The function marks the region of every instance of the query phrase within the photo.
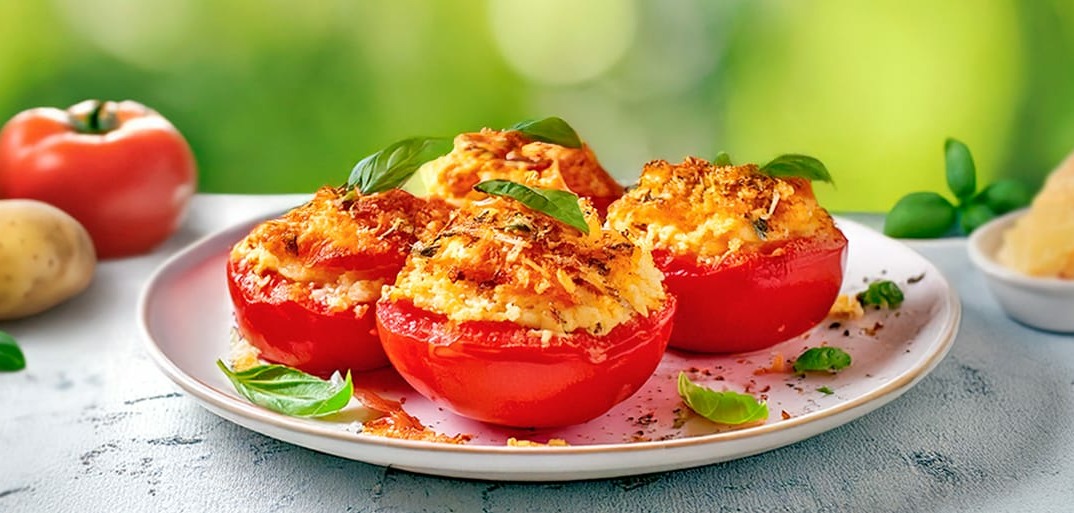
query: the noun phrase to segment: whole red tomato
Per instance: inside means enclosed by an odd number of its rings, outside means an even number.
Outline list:
[[[49,203],[65,211],[80,222],[90,234],[99,258],[115,258],[147,252],[168,238],[176,229],[195,189],[196,167],[190,147],[174,126],[153,110],[133,101],[111,102],[88,100],[64,110],[53,108],[30,109],[15,116],[0,130],[0,197],[35,199]]]
[[[654,251],[654,261],[665,274],[665,286],[680,300],[670,345],[677,348],[695,351],[725,353],[750,351],[764,348],[801,334],[825,318],[840,289],[845,261],[847,242],[841,231],[833,233],[769,243],[754,249],[735,251],[714,265],[698,265],[696,258],[673,255],[663,250]]]
[[[546,342],[526,328],[504,321],[480,321],[452,323],[444,316],[418,308],[408,301],[392,302],[383,297],[377,305],[377,324],[383,346],[396,370],[422,395],[463,416],[496,424],[519,427],[548,427],[575,424],[596,418],[633,394],[646,382],[661,360],[671,331],[676,301],[670,295],[662,310],[617,326],[599,338],[581,330]]]

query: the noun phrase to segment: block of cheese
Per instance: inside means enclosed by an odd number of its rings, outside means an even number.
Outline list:
[[[1074,279],[1074,154],[1072,154],[1048,177],[1042,189],[1034,199],[1028,212],[1018,220],[1004,235],[1003,243],[997,255],[1000,263],[1030,276]]]

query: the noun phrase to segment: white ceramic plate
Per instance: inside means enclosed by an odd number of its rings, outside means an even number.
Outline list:
[[[225,282],[225,257],[231,245],[247,233],[254,223],[245,223],[199,241],[161,265],[142,293],[139,316],[150,354],[166,375],[213,413],[252,430],[297,445],[351,459],[429,474],[496,480],[570,480],[621,476],[692,467],[739,458],[787,445],[831,429],[866,414],[900,396],[933,369],[952,346],[961,316],[958,297],[934,266],[909,248],[856,223],[838,220],[850,243],[844,293],[857,293],[870,279],[887,278],[901,285],[907,300],[897,311],[868,311],[865,317],[834,326],[831,318],[805,334],[763,351],[727,356],[702,356],[668,352],[655,374],[638,393],[600,418],[584,424],[559,429],[527,430],[500,428],[464,419],[439,409],[414,392],[390,369],[356,377],[356,383],[389,398],[405,398],[405,409],[436,431],[450,435],[465,433],[474,437],[466,446],[391,439],[356,433],[354,421],[368,413],[355,402],[341,414],[315,420],[288,417],[253,405],[238,395],[215,365],[217,358],[227,358],[233,314]],[[680,370],[687,370],[697,383],[714,388],[744,391],[766,396],[771,414],[766,423],[736,430],[722,429],[698,417],[684,414],[674,383]],[[771,364],[774,355],[792,360],[805,349],[825,343],[842,348],[852,355],[853,365],[838,374],[801,377],[788,373],[756,373]],[[571,444],[566,447],[517,447],[504,444],[508,436],[540,442],[559,437]]]

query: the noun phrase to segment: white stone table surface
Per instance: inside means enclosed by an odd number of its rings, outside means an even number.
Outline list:
[[[967,259],[963,238],[909,243],[942,271],[962,297],[963,321],[953,350],[927,378],[894,402],[839,428],[786,447],[736,461],[669,473],[573,483],[494,483],[424,476],[321,454],[266,437],[216,417],[180,391],[150,362],[136,322],[135,307],[141,288],[152,271],[179,248],[230,224],[300,203],[304,195],[257,196],[198,195],[179,233],[151,255],[102,263],[89,290],[52,311],[20,321],[0,321],[0,329],[17,337],[29,364],[23,372],[0,373],[0,512],[508,512],[561,511],[565,512],[880,511],[1074,511],[1074,337],[1033,331],[1006,318]],[[849,218],[876,227],[879,215],[853,214]]]

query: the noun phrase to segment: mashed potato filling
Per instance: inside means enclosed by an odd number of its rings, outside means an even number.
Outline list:
[[[573,148],[532,140],[520,132],[484,129],[480,132],[459,134],[454,140],[454,149],[448,154],[425,164],[419,171],[431,196],[445,199],[457,205],[482,199],[484,195],[473,190],[474,185],[484,180],[499,179],[521,182],[536,171],[537,179],[532,185],[550,188],[564,182],[568,189],[583,197],[619,197],[624,189],[606,172],[588,146]]]
[[[715,262],[730,252],[770,242],[823,234],[836,234],[834,223],[830,216],[816,201],[809,181],[798,178],[775,178],[761,173],[755,165],[717,167],[701,159],[689,157],[678,165],[659,160],[646,164],[637,187],[629,191],[609,208],[608,222],[613,229],[624,233],[640,244],[650,248],[667,250],[676,255],[695,255],[700,262]]]
[[[463,207],[455,218],[433,240],[415,247],[394,286],[385,287],[385,296],[392,300],[409,300],[418,308],[444,315],[451,321],[508,321],[530,329],[546,343],[552,343],[552,334],[565,334],[581,330],[599,336],[639,315],[646,317],[662,308],[665,297],[661,272],[656,268],[648,251],[637,246],[615,231],[602,229],[595,209],[584,198],[580,203],[590,228],[587,235],[548,216],[528,209],[510,198],[489,198]]]

